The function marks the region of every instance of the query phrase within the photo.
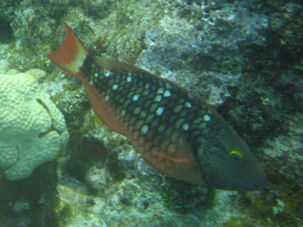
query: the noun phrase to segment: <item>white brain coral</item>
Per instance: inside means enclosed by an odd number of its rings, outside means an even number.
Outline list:
[[[66,127],[64,117],[48,97],[48,95],[40,90],[37,82],[33,76],[29,74],[32,70],[27,73],[19,73],[12,75],[0,74],[0,170],[3,170],[8,180],[16,180],[28,177],[37,166],[53,159],[57,156],[62,146],[65,146],[68,141],[69,136]]]

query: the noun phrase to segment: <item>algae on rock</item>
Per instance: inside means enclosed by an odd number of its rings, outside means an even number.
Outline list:
[[[295,122],[294,118],[302,112],[303,87],[302,76],[302,5],[294,1],[289,2],[264,0],[240,1],[182,1],[155,1],[115,0],[77,2],[70,0],[59,1],[51,0],[46,8],[41,1],[24,0],[20,1],[1,1],[0,6],[0,15],[8,22],[14,36],[8,43],[0,43],[0,54],[9,63],[2,66],[15,65],[23,70],[38,66],[49,73],[55,69],[45,56],[55,50],[63,39],[65,34],[62,22],[68,22],[83,42],[95,55],[111,58],[135,65],[175,82],[197,94],[208,102],[217,106],[220,113],[232,124],[251,146],[260,160],[265,164],[270,184],[261,192],[244,194],[216,191],[215,197],[191,185],[187,192],[183,183],[171,181],[147,167],[125,138],[112,132],[102,125],[91,111],[79,81],[63,75],[57,68],[50,77],[45,78],[51,97],[66,117],[67,126],[72,133],[69,150],[59,157],[59,205],[56,210],[62,225],[86,220],[91,223],[105,225],[107,218],[115,223],[126,208],[132,218],[123,220],[126,226],[131,220],[141,225],[150,225],[152,214],[156,215],[154,225],[222,225],[231,226],[250,223],[268,225],[274,223],[275,213],[281,223],[302,224],[298,202],[302,191],[301,151],[300,130],[288,126],[288,122]],[[64,216],[70,216],[70,220],[63,222]],[[194,195],[198,197],[197,201],[191,200]],[[73,196],[81,199],[72,201]],[[81,201],[86,205],[80,208]]]

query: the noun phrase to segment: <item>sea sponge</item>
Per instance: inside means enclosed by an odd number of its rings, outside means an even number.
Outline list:
[[[55,159],[61,148],[67,144],[69,137],[66,127],[64,118],[60,111],[56,107],[49,98],[47,94],[40,89],[35,75],[31,75],[33,71],[29,71],[26,73],[19,73],[15,69],[5,74],[0,74],[0,171],[4,171],[7,179],[12,180],[16,180],[25,178],[31,175],[32,171],[38,166],[48,161]]]

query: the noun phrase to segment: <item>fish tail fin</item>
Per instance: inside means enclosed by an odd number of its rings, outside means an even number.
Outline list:
[[[48,58],[67,72],[81,79],[82,77],[81,69],[80,68],[83,64],[88,54],[88,52],[82,43],[74,33],[70,27],[65,23],[64,23],[66,30],[67,34],[65,39],[61,47],[55,53],[48,55]]]

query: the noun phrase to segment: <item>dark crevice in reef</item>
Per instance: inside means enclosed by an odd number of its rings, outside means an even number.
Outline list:
[[[0,16],[0,43],[8,43],[12,41],[13,39],[13,31],[10,25],[9,21],[8,21],[4,18]]]

